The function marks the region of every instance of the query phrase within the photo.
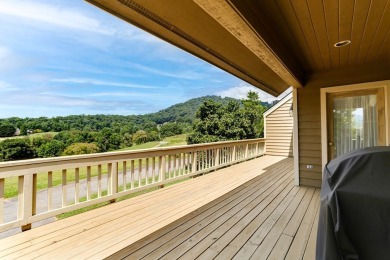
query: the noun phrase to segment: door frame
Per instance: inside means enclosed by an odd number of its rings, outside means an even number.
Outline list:
[[[349,85],[331,87],[327,88],[321,88],[320,92],[321,98],[321,137],[322,159],[322,168],[324,168],[328,161],[328,129],[327,125],[328,121],[327,110],[327,94],[360,90],[366,90],[382,88],[384,93],[385,113],[385,144],[389,145],[390,134],[389,129],[390,129],[389,114],[389,106],[390,84],[390,80],[382,81],[366,83]]]

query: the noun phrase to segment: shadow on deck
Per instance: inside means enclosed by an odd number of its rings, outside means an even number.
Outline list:
[[[293,186],[293,159],[274,156],[264,156],[259,158],[231,166],[192,180],[104,207],[22,233],[2,240],[0,246],[0,258],[53,258],[57,259],[86,258],[99,259],[109,257],[116,259],[120,258],[139,259],[178,259],[210,258],[229,259],[233,258],[242,259],[314,259],[319,200],[319,189]]]

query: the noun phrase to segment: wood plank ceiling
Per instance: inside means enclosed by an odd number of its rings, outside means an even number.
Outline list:
[[[284,57],[287,53],[292,56],[306,73],[334,70],[357,65],[386,62],[390,60],[390,0],[269,0],[265,1],[249,0],[230,0],[230,2],[252,28],[258,32],[273,48],[280,57]],[[350,40],[351,44],[337,49],[334,44],[343,40]]]

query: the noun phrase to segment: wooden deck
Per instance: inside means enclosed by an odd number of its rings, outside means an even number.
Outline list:
[[[316,231],[316,222],[318,217],[319,189],[293,186],[293,162],[291,158],[265,156],[260,158],[231,166],[192,180],[111,205],[28,231],[0,241],[0,258],[12,259],[17,258],[29,259],[33,258],[56,259],[99,259],[104,258],[155,259],[159,258],[168,259],[209,259],[213,258],[224,259],[284,259],[314,259]]]

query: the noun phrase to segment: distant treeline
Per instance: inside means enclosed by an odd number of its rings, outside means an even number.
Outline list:
[[[50,118],[46,117],[32,118],[23,118],[13,117],[4,119],[0,119],[0,138],[2,135],[1,126],[10,126],[20,129],[20,135],[26,135],[28,130],[39,132],[55,132],[75,130],[84,131],[99,131],[105,128],[109,128],[113,131],[121,134],[128,133],[133,134],[139,130],[143,130],[148,132],[153,131],[157,131],[157,126],[169,122],[174,122],[180,124],[186,131],[194,123],[195,114],[199,107],[206,99],[210,99],[218,103],[226,104],[234,98],[222,98],[218,96],[207,96],[203,97],[191,99],[186,102],[177,104],[155,113],[151,113],[143,115],[78,115],[62,116]],[[7,127],[6,133],[10,133],[9,127]]]
[[[209,142],[223,140],[233,140],[260,137],[262,136],[262,113],[270,104],[258,101],[258,95],[251,91],[246,99],[241,100],[211,96],[192,99],[186,102],[175,105],[156,113],[126,116],[118,115],[74,115],[62,117],[19,118],[15,117],[0,120],[0,136],[12,136],[19,130],[19,134],[55,132],[55,134],[48,133],[32,137],[6,139],[0,142],[0,161],[4,161],[66,155],[72,155],[111,151],[151,141],[158,141],[165,137],[186,133],[191,133],[187,141],[191,143]]]

